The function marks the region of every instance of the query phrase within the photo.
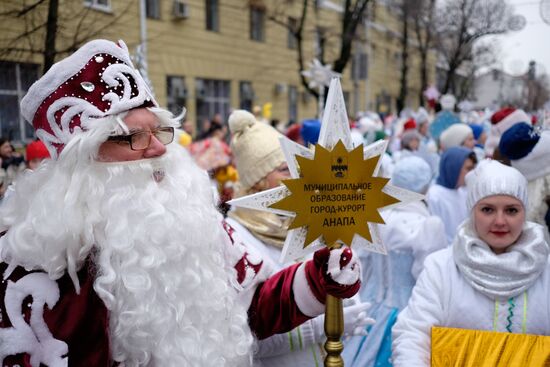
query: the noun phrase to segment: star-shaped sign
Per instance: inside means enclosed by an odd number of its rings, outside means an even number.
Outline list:
[[[313,59],[313,61],[309,63],[309,69],[305,70],[301,72],[305,77],[309,79],[309,87],[313,89],[321,87],[325,87],[329,86],[332,79],[334,78],[338,78],[342,75],[333,71],[332,70],[332,66],[328,64],[324,65],[317,59]]]
[[[395,206],[423,199],[422,195],[391,185],[386,178],[378,176],[381,159],[387,148],[387,141],[378,141],[366,147],[353,147],[345,104],[339,78],[333,78],[330,85],[318,143],[315,149],[311,150],[284,137],[280,141],[292,178],[279,187],[229,201],[231,205],[266,211],[295,218],[288,232],[281,256],[282,263],[298,259],[324,246],[332,247],[336,243],[344,243],[355,248],[364,248],[370,251],[386,254],[386,250],[380,238],[379,226],[384,224],[379,212]]]

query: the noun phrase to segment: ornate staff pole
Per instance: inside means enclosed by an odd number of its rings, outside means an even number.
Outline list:
[[[327,355],[324,362],[324,367],[342,367],[344,364],[341,354],[344,348],[343,344],[341,340],[344,329],[343,309],[342,300],[327,294],[325,306],[325,319],[324,328],[327,339],[324,346]]]

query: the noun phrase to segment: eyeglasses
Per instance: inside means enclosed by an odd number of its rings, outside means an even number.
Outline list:
[[[151,137],[154,135],[156,139],[160,141],[162,144],[166,145],[172,142],[174,138],[174,127],[161,127],[150,131],[140,131],[127,135],[120,135],[112,136],[108,137],[107,141],[126,142],[130,144],[130,148],[135,151],[144,150],[150,146],[151,142]]]

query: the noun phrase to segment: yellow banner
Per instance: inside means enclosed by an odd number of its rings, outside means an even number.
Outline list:
[[[432,327],[432,344],[431,367],[541,367],[550,367],[550,336],[543,336],[524,334],[517,334],[497,332],[438,327]]]

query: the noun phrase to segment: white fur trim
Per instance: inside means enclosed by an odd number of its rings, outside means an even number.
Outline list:
[[[303,314],[310,317],[314,317],[323,313],[325,309],[325,305],[317,300],[310,288],[305,273],[305,267],[306,263],[304,261],[298,268],[295,275],[292,287],[295,301],[298,307]]]
[[[43,365],[60,367],[68,365],[68,357],[62,357],[68,353],[68,347],[66,343],[53,337],[43,318],[44,305],[52,309],[59,299],[59,289],[56,282],[52,280],[44,273],[30,273],[16,282],[8,281],[4,300],[6,311],[12,325],[10,328],[0,328],[0,360],[4,360],[5,357],[21,353],[27,353],[30,357],[30,365],[35,366]],[[30,325],[25,322],[22,311],[23,301],[28,296],[32,297]]]
[[[330,251],[330,256],[329,256],[327,272],[330,277],[339,284],[344,285],[352,285],[356,283],[359,279],[360,275],[360,266],[354,255],[348,264],[342,268],[340,268],[340,260],[343,252],[345,248],[341,248],[339,249],[335,249]]]
[[[27,121],[32,123],[37,110],[47,97],[58,89],[62,84],[82,70],[94,55],[109,54],[122,61],[122,64],[115,63],[107,66],[103,72],[101,81],[111,87],[122,85],[123,89],[122,97],[112,91],[106,94],[101,98],[109,103],[109,109],[105,111],[100,110],[90,102],[82,98],[67,96],[58,99],[48,107],[46,116],[53,135],[41,129],[37,129],[36,134],[45,144],[53,159],[57,159],[57,152],[52,144],[59,144],[66,145],[72,137],[84,130],[90,129],[98,118],[121,113],[142,105],[147,101],[151,101],[154,105],[158,105],[154,99],[149,88],[139,73],[133,66],[124,42],[119,41],[120,46],[112,42],[104,40],[95,40],[86,44],[69,57],[55,64],[45,75],[32,85],[21,103],[22,114]],[[75,129],[71,132],[68,126],[76,115],[80,115],[81,127]],[[136,86],[137,96],[132,96],[132,86],[127,75],[131,76]],[[59,126],[55,120],[55,114],[62,109],[64,109]]]
[[[498,146],[501,137],[504,132],[514,125],[521,122],[530,123],[530,118],[523,110],[517,109],[505,118],[496,124],[491,125],[490,131],[484,146],[486,152],[488,156],[492,156],[495,150]]]
[[[543,131],[538,142],[530,153],[526,156],[520,159],[511,161],[512,166],[517,169],[530,181],[550,174],[550,131]]]
[[[119,41],[120,46],[110,41],[101,39],[89,42],[83,46],[68,58],[60,61],[53,65],[48,72],[30,87],[36,91],[31,96],[27,95],[22,99],[21,106],[21,111],[23,116],[27,121],[32,122],[34,116],[40,104],[64,82],[83,68],[93,55],[103,53],[107,53],[119,59],[125,63],[133,66],[126,46],[123,42]]]
[[[504,132],[514,125],[518,123],[523,122],[530,124],[530,119],[528,115],[521,109],[517,109],[499,122],[494,125],[497,136],[501,136]]]

